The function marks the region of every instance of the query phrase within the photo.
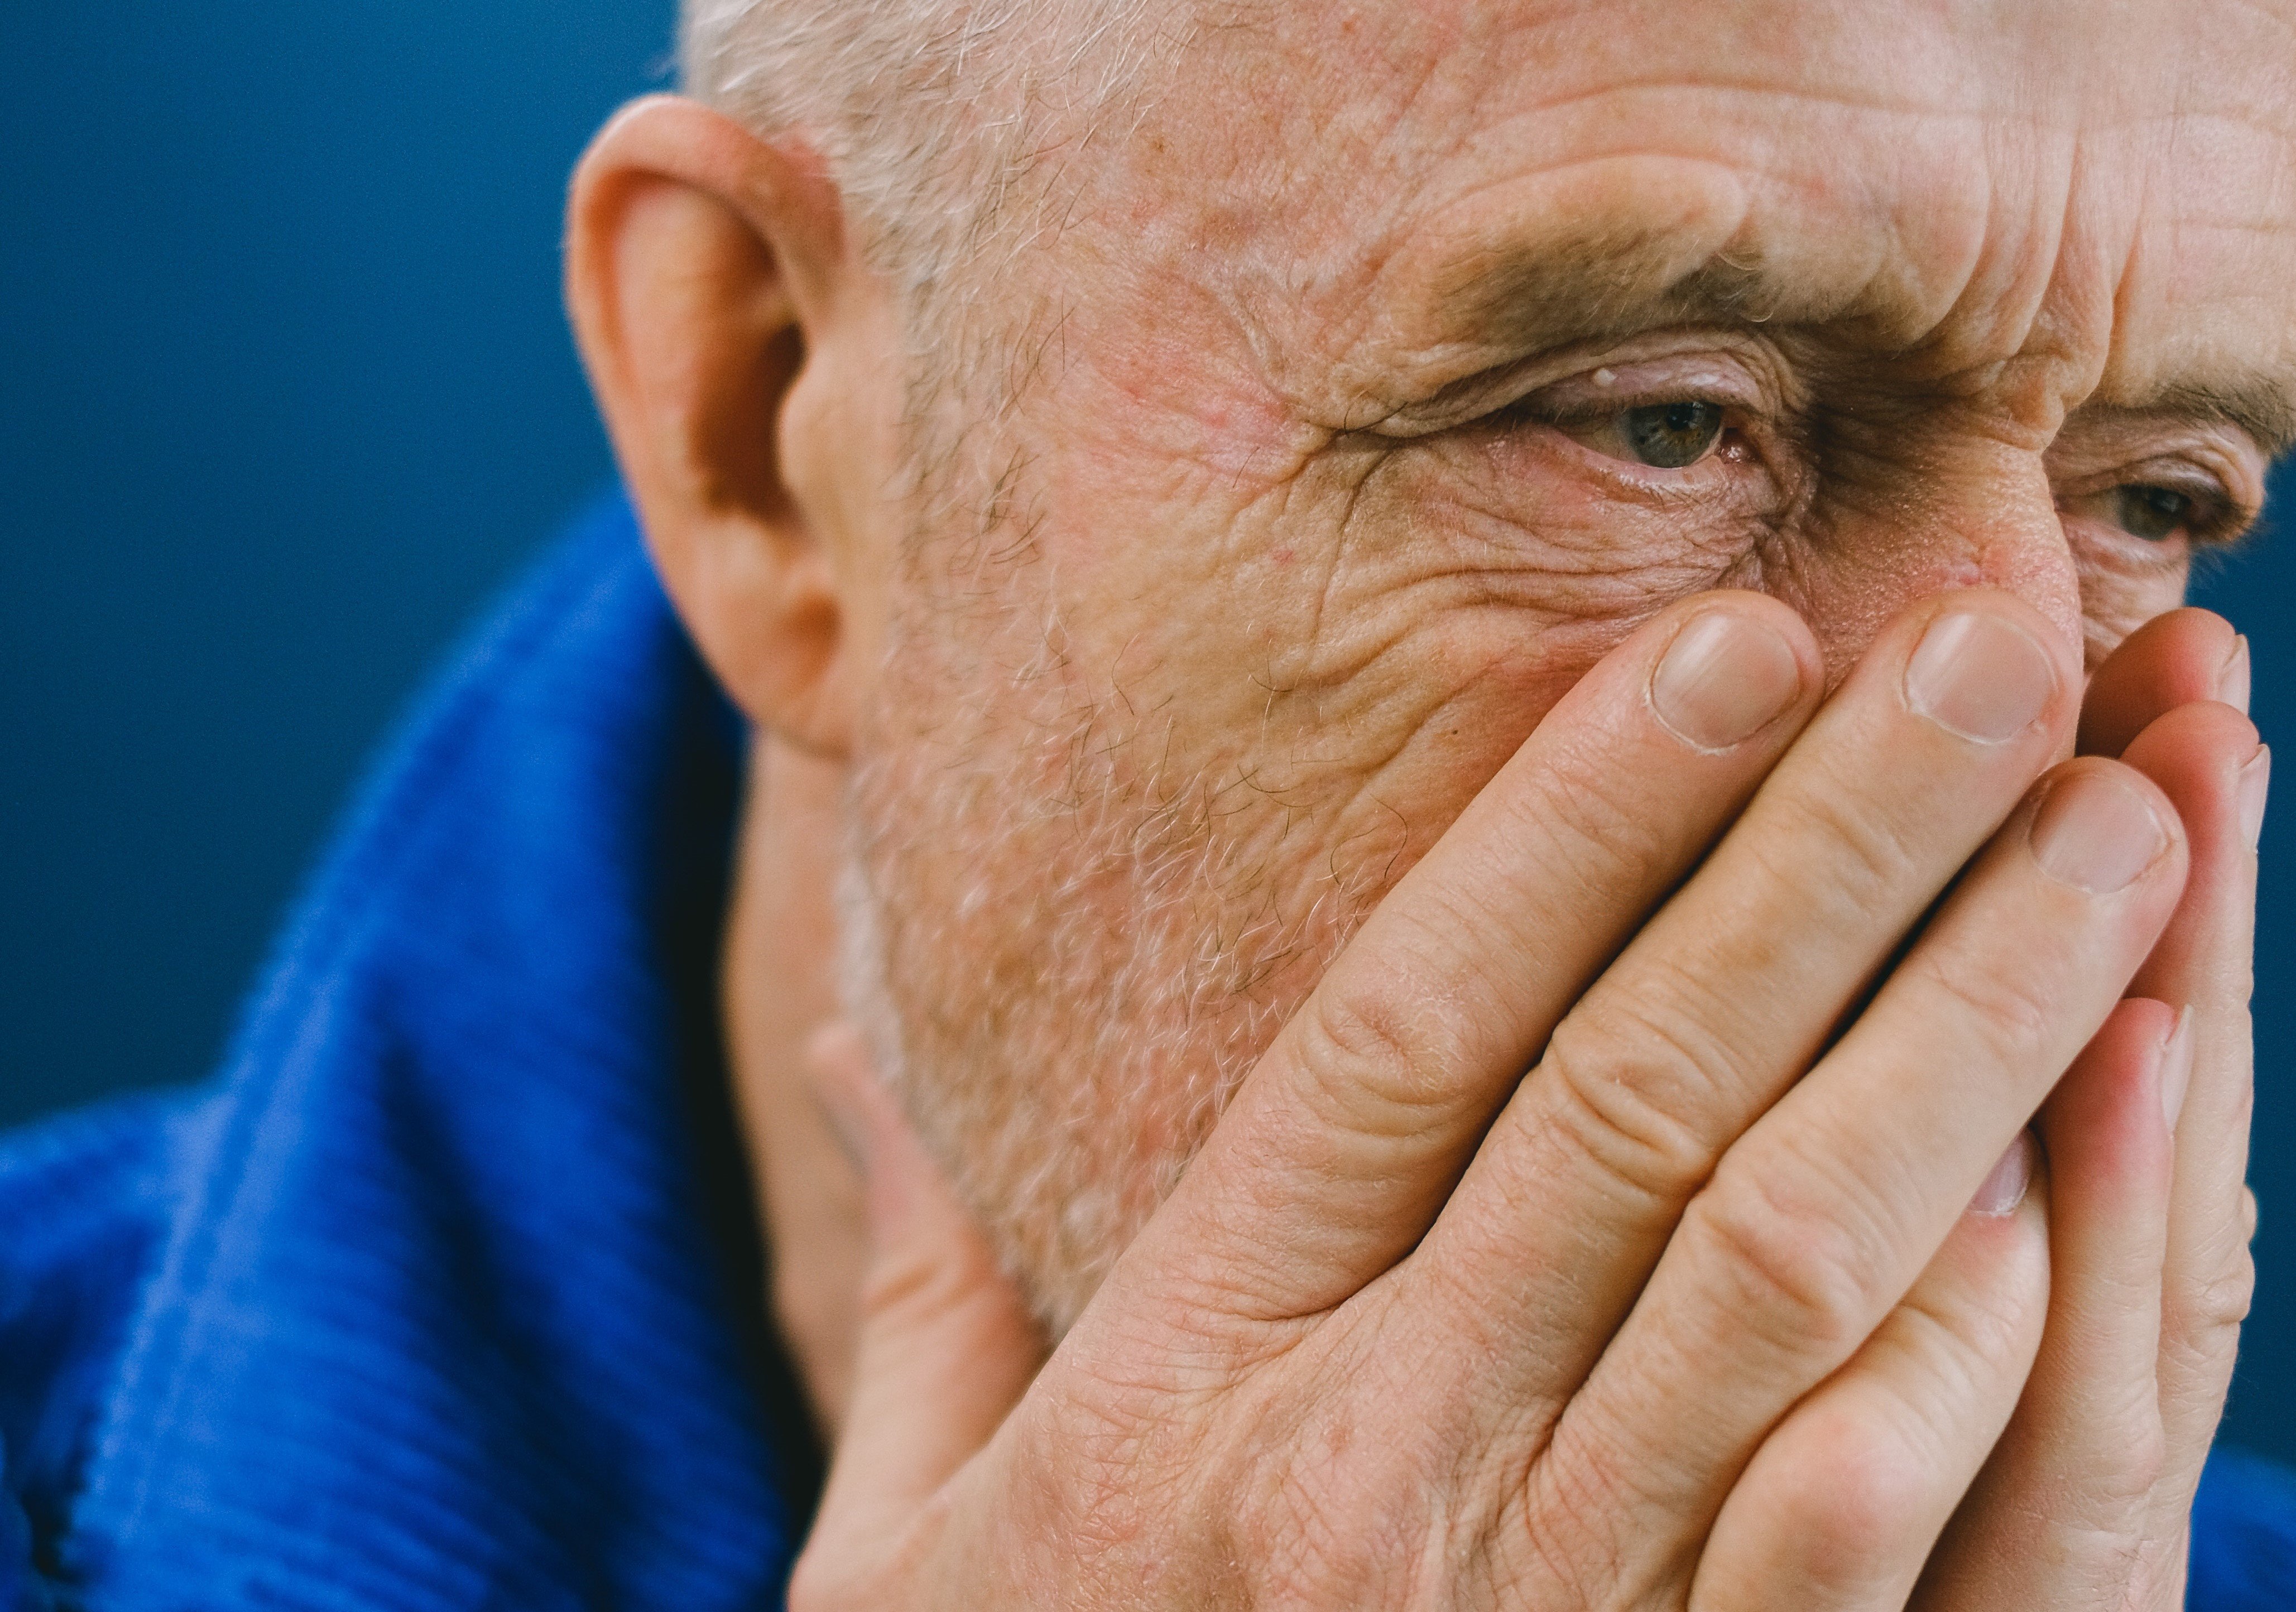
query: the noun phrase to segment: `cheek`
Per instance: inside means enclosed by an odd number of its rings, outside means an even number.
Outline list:
[[[1181,781],[1219,805],[1213,820],[1286,882],[1333,881],[1350,892],[1382,888],[1423,853],[1575,681],[1645,618],[1678,597],[1736,579],[1753,545],[1746,528],[1718,539],[1712,520],[1629,506],[1554,477],[1533,507],[1501,490],[1535,485],[1528,477],[1501,481],[1472,444],[1328,449],[1282,483],[1222,510],[1213,478],[1183,478],[1154,496],[1067,501],[1041,538],[1059,578],[1062,662],[1078,708],[1095,710],[1111,788],[1151,797]],[[1156,531],[1155,543],[1113,541],[1121,531]]]
[[[2148,547],[2139,540],[2087,530],[2084,522],[2067,522],[2068,541],[2080,579],[2086,659],[2091,670],[2101,665],[2121,642],[2144,624],[2183,604],[2191,570],[2190,554],[2182,547]]]

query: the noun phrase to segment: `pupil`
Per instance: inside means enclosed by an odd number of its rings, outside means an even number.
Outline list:
[[[2151,541],[2161,541],[2172,536],[2187,522],[2194,501],[2188,495],[2166,487],[2138,486],[2120,488],[2121,524],[2132,535]]]
[[[1655,468],[1685,468],[1704,457],[1718,438],[1724,422],[1722,408],[1717,404],[1691,401],[1646,405],[1626,411],[1623,419],[1626,438],[1641,462]]]

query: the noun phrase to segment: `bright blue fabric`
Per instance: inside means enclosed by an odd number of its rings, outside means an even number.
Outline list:
[[[0,1433],[14,1508],[0,1508],[0,1605],[135,1608],[759,1608],[775,1604],[804,1517],[806,1435],[764,1334],[753,1223],[725,1097],[712,981],[738,776],[739,729],[677,630],[619,502],[598,511],[479,635],[394,747],[287,929],[215,1089],[63,1120],[11,1141],[0,1160]]]
[[[470,1608],[742,1609],[775,1607],[818,1471],[788,1369],[763,1329],[762,1260],[726,1096],[713,985],[740,758],[740,732],[673,620],[619,501],[602,507],[480,633],[396,744],[291,921],[215,1087],[67,1117],[0,1143],[0,1612],[216,1612],[242,1608],[420,1612]],[[2296,1488],[2278,1468],[2220,1461],[2199,1509],[2194,1608],[2229,1612],[2296,1606]]]

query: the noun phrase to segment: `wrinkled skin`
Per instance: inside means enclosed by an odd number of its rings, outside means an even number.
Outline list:
[[[2292,335],[2286,32],[2266,13],[2152,7],[2060,21],[2047,7],[1948,8],[1879,25],[1859,7],[1294,7],[1197,37],[1138,137],[1062,171],[1058,244],[1021,262],[1011,369],[1029,378],[981,475],[1004,472],[1003,522],[930,545],[892,605],[901,637],[874,781],[891,992],[909,1047],[893,1072],[974,1204],[1064,1322],[1199,1138],[1212,1090],[1241,1075],[1352,928],[1595,659],[1669,601],[1716,585],[1759,587],[1804,615],[1836,679],[1892,612],[1940,587],[2007,587],[2082,639],[2091,661],[2178,600],[2194,548],[2240,530],[2261,497],[2262,446],[2234,420],[2193,412],[2211,393],[2284,423]],[[1730,426],[1703,462],[1656,471],[1628,460],[1590,376],[1607,369],[1612,397],[1726,403]],[[2123,529],[2114,488],[2152,479],[2204,496],[2211,519],[2149,540]],[[1087,1091],[1044,1072],[1086,1046],[1100,1079]],[[1049,1183],[1037,1156],[1048,1130],[1077,1141]],[[1076,1212],[1111,1180],[1128,1185],[1104,1215]],[[2227,115],[2168,117],[2197,95]]]
[[[990,354],[924,418],[925,493],[904,500],[897,323],[802,160],[658,102],[602,136],[576,189],[572,296],[601,395],[674,597],[767,741],[744,888],[801,883],[836,838],[774,839],[773,788],[812,767],[851,798],[850,994],[868,1035],[824,1037],[811,1075],[866,1166],[872,1262],[851,1324],[818,1321],[803,1158],[760,1128],[784,1320],[841,1441],[793,1606],[2170,1607],[2181,1604],[2185,1520],[2246,1304],[2247,963],[2263,770],[2231,628],[2177,605],[2194,552],[2248,525],[2296,397],[2296,12],[2260,5],[1562,5],[1390,0],[1210,11],[1152,70],[1139,118],[1046,141],[1040,231],[968,307]],[[1658,669],[1711,616],[1769,634],[1719,680],[1742,693],[1787,666],[1776,708],[1726,742],[1685,742]],[[788,1056],[789,925],[745,903],[727,965],[736,1053],[754,1071]],[[1973,740],[1914,692],[1927,633],[1966,616],[2005,643],[1955,700],[2006,700],[2022,716]],[[747,359],[713,392],[707,355],[787,327],[805,340],[761,432]],[[2049,1163],[2038,1190],[1997,1202],[1988,1175],[2035,1113]],[[2079,840],[2121,873],[2067,879],[2054,824],[2090,802]],[[1648,430],[1656,406],[1690,405],[1683,463]],[[771,476],[723,460],[770,435]]]

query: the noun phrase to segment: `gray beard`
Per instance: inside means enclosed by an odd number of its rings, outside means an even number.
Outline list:
[[[1240,1080],[1360,921],[1374,893],[1310,885],[1294,913],[1284,912],[1265,821],[1218,790],[1103,777],[1080,789],[1075,735],[984,767],[991,734],[985,718],[961,738],[862,763],[849,794],[838,896],[842,1003],[870,1043],[878,1071],[1053,1337],[1063,1335],[1198,1150]]]

